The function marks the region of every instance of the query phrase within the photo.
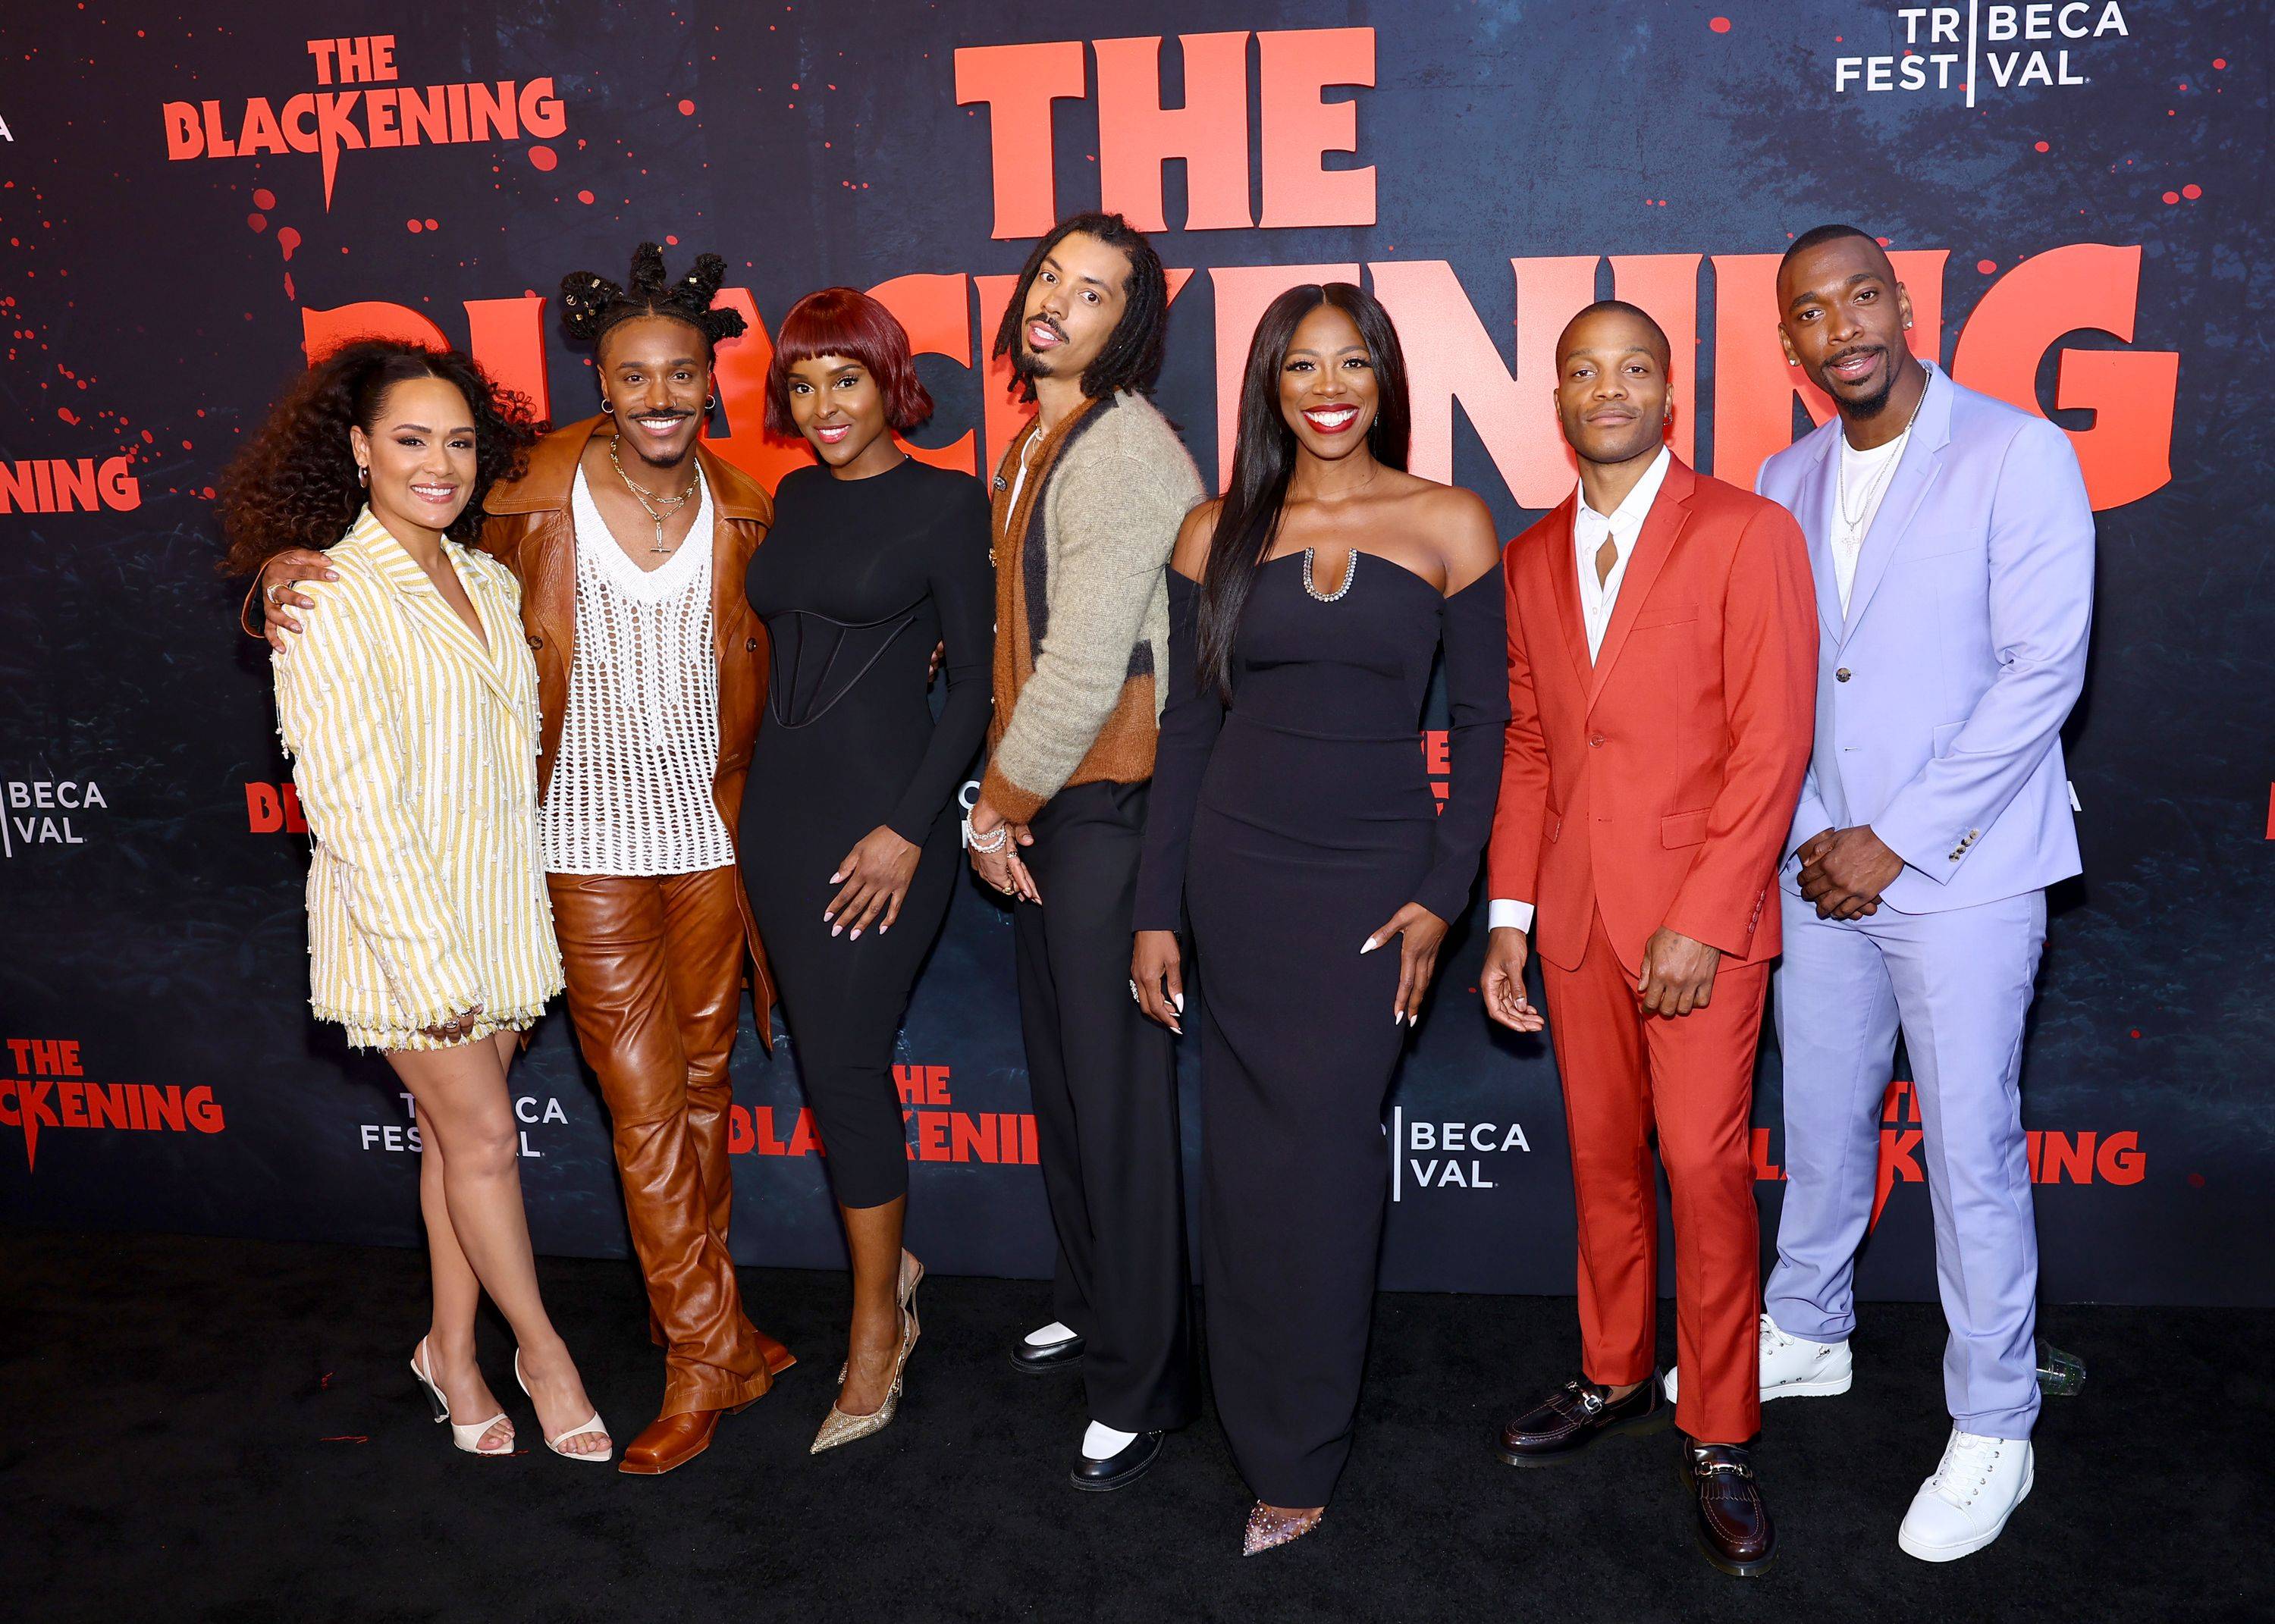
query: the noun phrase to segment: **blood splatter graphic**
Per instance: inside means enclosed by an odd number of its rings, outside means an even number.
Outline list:
[[[1719,34],[1727,34],[1731,31],[1732,24],[1729,18],[1723,16],[1718,16],[1710,19],[1709,26],[1712,31]]]
[[[594,194],[589,190],[581,190],[576,194],[579,202],[588,206],[593,204],[595,200]]]
[[[1990,275],[1995,272],[1997,268],[1996,262],[1989,259],[1982,259],[1977,261],[1976,268],[1980,274]]]
[[[296,229],[288,226],[280,228],[276,234],[276,240],[285,260],[288,263],[303,239]]]
[[[692,116],[695,111],[695,102],[690,99],[682,99],[677,103],[677,110],[684,116]]]
[[[551,147],[541,144],[532,146],[528,151],[529,160],[534,168],[543,172],[551,172],[558,162],[557,155]]]
[[[276,206],[276,199],[273,192],[266,188],[256,188],[253,194],[253,200],[256,207],[263,211],[273,210]]]
[[[249,214],[246,218],[249,229],[257,233],[264,231],[268,223],[266,216],[263,213],[254,212]]]
[[[2194,184],[2189,184],[2181,188],[2181,194],[2184,198],[2193,200],[2198,199],[2203,195],[2201,187]]]
[[[2040,153],[2046,153],[2051,150],[2050,144],[2047,140],[2038,140],[2035,145],[2035,150]]]
[[[406,230],[412,234],[419,234],[425,229],[421,221],[416,218],[412,218],[406,221]]]

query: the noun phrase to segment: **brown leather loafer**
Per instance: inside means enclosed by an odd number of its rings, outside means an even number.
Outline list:
[[[634,1475],[662,1475],[685,1463],[709,1448],[722,1411],[715,1410],[678,1413],[660,1417],[643,1430],[624,1452],[618,1464],[620,1472]]]
[[[1732,1446],[1700,1444],[1684,1437],[1679,1462],[1682,1484],[1696,1503],[1697,1539],[1707,1559],[1721,1572],[1738,1577],[1757,1576],[1772,1564],[1775,1547],[1774,1528],[1747,1448]]]
[[[1662,1401],[1657,1371],[1630,1394],[1618,1401],[1610,1400],[1608,1388],[1579,1377],[1568,1381],[1502,1427],[1494,1450],[1499,1459],[1511,1466],[1528,1467],[1555,1464],[1576,1456],[1606,1436],[1624,1432],[1645,1433],[1660,1430],[1671,1421],[1672,1407]]]

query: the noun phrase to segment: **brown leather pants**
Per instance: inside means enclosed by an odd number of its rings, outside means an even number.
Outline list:
[[[667,1349],[667,1385],[660,1416],[730,1408],[766,1393],[775,1372],[791,1362],[786,1349],[752,1327],[742,1310],[729,1243],[732,1187],[726,1138],[732,1090],[729,1063],[738,1017],[744,937],[737,900],[737,873],[731,866],[696,873],[651,877],[548,874],[571,1011],[586,1061],[596,1073],[608,1110],[632,1238],[649,1290],[653,1333]]]

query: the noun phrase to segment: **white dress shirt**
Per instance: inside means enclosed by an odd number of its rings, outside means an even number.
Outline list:
[[[1589,504],[1583,486],[1576,497],[1574,535],[1579,600],[1591,661],[1599,655],[1637,539],[1665,480],[1672,457],[1664,446],[1648,468],[1609,517],[1599,513]],[[1489,904],[1488,929],[1508,927],[1530,932],[1536,910],[1531,901],[1495,898]],[[1617,555],[1610,571],[1599,578],[1596,558],[1607,537],[1613,542]]]

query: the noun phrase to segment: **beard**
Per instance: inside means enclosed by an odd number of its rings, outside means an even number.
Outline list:
[[[1865,396],[1843,398],[1836,396],[1846,415],[1857,419],[1869,419],[1878,416],[1887,405],[1898,374],[1894,365],[1884,365],[1881,382],[1873,392]],[[1879,351],[1885,361],[1889,351],[1884,345]]]

